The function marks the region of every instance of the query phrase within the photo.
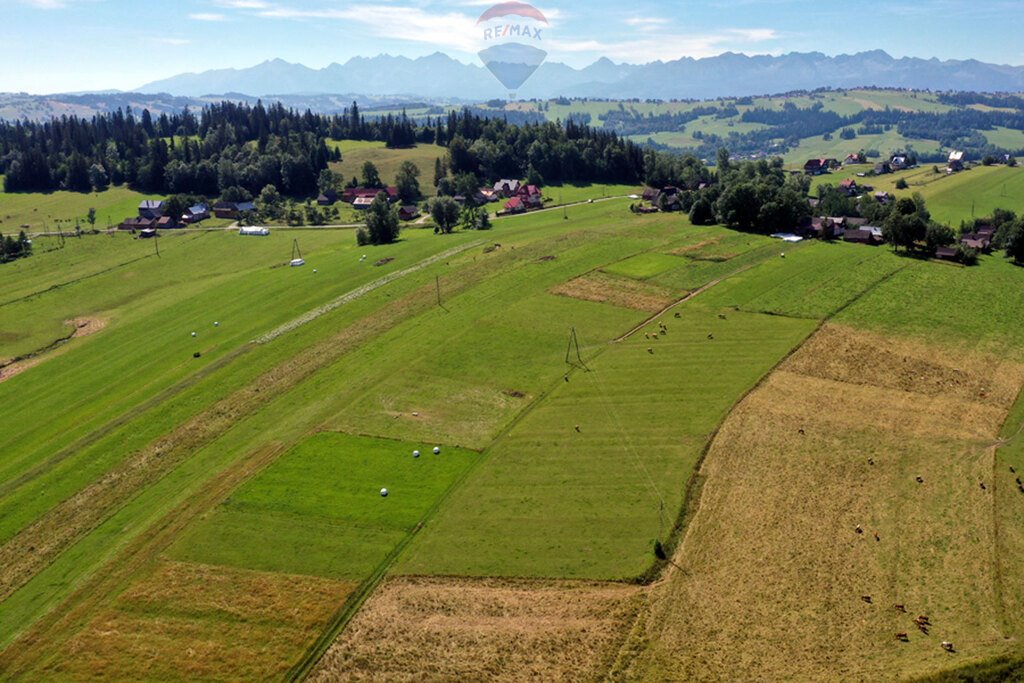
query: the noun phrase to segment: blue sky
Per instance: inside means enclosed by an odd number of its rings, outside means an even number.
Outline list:
[[[0,90],[39,93],[134,87],[178,73],[228,67],[246,67],[277,57],[318,68],[353,57],[387,53],[416,57],[440,50],[466,62],[475,61],[476,19],[495,0],[380,0],[370,3],[323,0],[0,0],[0,45],[5,46],[4,68],[0,73]],[[818,50],[830,55],[882,48],[893,55],[977,60],[1024,65],[1024,0],[686,0],[682,2],[587,0],[539,0],[533,3],[551,19],[543,40],[553,59],[581,67],[604,55],[616,61],[640,62],[709,56],[726,51],[763,54]]]

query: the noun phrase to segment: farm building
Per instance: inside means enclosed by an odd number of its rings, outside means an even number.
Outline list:
[[[860,153],[855,153],[847,156],[844,161],[844,165],[852,165],[865,164],[867,161],[864,155]]]
[[[318,205],[323,206],[332,206],[338,201],[338,197],[337,193],[333,191],[322,193],[318,196],[317,201]]]
[[[893,171],[897,171],[905,169],[909,167],[909,162],[908,158],[904,155],[894,155],[890,161],[890,165]]]
[[[943,260],[954,261],[959,260],[959,252],[957,248],[953,247],[939,247],[936,252],[936,257]]]
[[[420,216],[419,208],[413,205],[406,206],[402,206],[399,210],[399,220],[408,221],[414,220]]]
[[[133,231],[150,229],[155,227],[156,222],[154,219],[138,217],[128,217],[118,226],[117,230],[135,232]]]
[[[375,200],[375,197],[359,197],[354,200],[352,204],[355,210],[364,211],[369,209],[372,205]]]
[[[855,229],[845,231],[843,238],[845,242],[870,245],[875,246],[883,243],[880,233],[880,229],[875,229],[868,227]]]
[[[138,211],[139,218],[156,219],[160,218],[164,215],[166,208],[166,202],[158,200],[144,200],[139,204]]]
[[[217,218],[226,219],[237,219],[243,214],[257,211],[254,202],[229,202],[221,201],[214,205],[214,213]]]
[[[179,227],[178,222],[173,218],[169,216],[164,216],[156,220],[155,227],[159,229],[175,229]]]
[[[181,217],[181,222],[185,224],[194,224],[210,218],[210,212],[209,207],[205,204],[197,204],[187,209]]]

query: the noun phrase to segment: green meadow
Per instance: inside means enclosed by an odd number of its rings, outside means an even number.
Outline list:
[[[93,608],[131,595],[167,561],[208,570],[343,580],[357,592],[324,612],[353,613],[384,575],[409,575],[636,581],[656,568],[655,541],[674,547],[683,510],[693,503],[697,469],[729,411],[826,320],[901,336],[925,338],[941,328],[949,341],[981,349],[1021,348],[1024,298],[1006,295],[1019,289],[1021,270],[994,256],[972,270],[904,258],[889,251],[843,244],[784,245],[766,237],[691,225],[684,216],[630,214],[629,186],[546,187],[550,200],[577,206],[496,220],[492,231],[437,235],[409,228],[393,246],[358,248],[350,231],[275,232],[268,238],[245,238],[226,232],[171,234],[154,244],[124,235],[38,240],[35,256],[0,268],[0,359],[37,352],[71,331],[70,320],[92,319],[98,329],[33,358],[34,365],[0,382],[5,427],[0,437],[0,669],[15,679],[46,679],[49,663],[92,625]],[[979,169],[924,186],[934,213],[962,211],[958,181],[985,203],[1001,183],[1024,195],[1004,169]],[[587,275],[604,286],[649,286],[673,305],[659,312],[594,301],[565,287]],[[393,155],[374,144],[345,142],[341,170],[348,176],[372,158],[387,181],[410,151]],[[414,151],[427,185],[438,149],[423,145]],[[297,233],[307,266],[287,268]],[[155,615],[193,623],[161,602]]]

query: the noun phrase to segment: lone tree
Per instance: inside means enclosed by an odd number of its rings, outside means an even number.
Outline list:
[[[921,215],[924,210],[923,203],[920,207],[914,199],[904,197],[898,200],[883,225],[883,235],[893,246],[894,250],[902,247],[907,250],[913,249],[917,243],[924,240],[927,235],[927,220]]]
[[[362,171],[362,185],[369,188],[375,188],[382,187],[382,183],[377,166],[370,161],[366,161],[363,166]]]
[[[380,192],[376,197],[369,208],[366,215],[366,229],[370,244],[377,245],[390,244],[397,240],[400,229],[400,224],[397,211],[389,202],[386,193]]]
[[[396,176],[396,187],[400,201],[404,204],[412,204],[418,201],[422,196],[418,179],[420,175],[420,171],[416,164],[410,161],[406,161],[402,163]]]
[[[689,215],[690,222],[695,226],[712,225],[716,222],[716,218],[713,206],[707,199],[701,197],[694,202]]]
[[[459,204],[449,197],[439,197],[432,202],[430,208],[430,213],[437,227],[437,231],[446,234],[450,234],[459,219],[461,211]]]
[[[1019,218],[1012,223],[1011,227],[1007,230],[1006,243],[1006,249],[1007,257],[1012,258],[1016,264],[1024,265],[1024,218]]]

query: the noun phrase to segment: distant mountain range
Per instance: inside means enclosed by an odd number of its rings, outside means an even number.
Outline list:
[[[964,90],[994,92],[1024,92],[1024,67],[1002,66],[971,60],[895,59],[882,50],[830,57],[817,52],[755,57],[732,53],[701,59],[688,58],[640,65],[616,64],[604,58],[581,70],[556,62],[542,65],[516,96],[524,99],[557,97],[696,99],[778,93],[824,87],[847,88],[862,86],[893,87],[924,90]],[[140,86],[139,93],[196,96],[239,92],[251,96],[357,93],[370,96],[393,96],[479,100],[508,97],[508,93],[483,66],[465,64],[440,53],[416,59],[384,55],[373,58],[356,58],[318,70],[277,59],[246,69],[228,69],[181,75]]]

